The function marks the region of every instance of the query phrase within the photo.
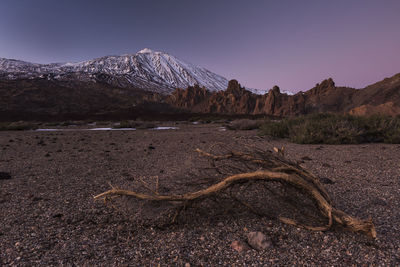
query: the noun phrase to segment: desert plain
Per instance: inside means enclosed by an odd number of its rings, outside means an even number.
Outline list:
[[[334,266],[400,266],[400,144],[320,145],[301,145],[282,140],[258,136],[257,130],[243,131],[228,131],[221,123],[195,124],[187,122],[163,122],[161,126],[171,126],[177,129],[154,130],[148,129],[110,131],[90,131],[74,126],[64,127],[69,131],[0,131],[0,170],[3,174],[0,180],[0,266],[64,265],[69,266],[265,266],[303,265]],[[337,227],[324,232],[311,231],[284,224],[273,218],[258,215],[228,199],[204,201],[182,211],[174,224],[166,224],[168,216],[163,205],[144,204],[130,198],[111,202],[95,201],[93,197],[115,186],[119,188],[131,189],[140,184],[154,187],[156,180],[158,192],[165,194],[194,191],[205,186],[198,179],[209,163],[195,152],[196,148],[215,152],[217,147],[255,147],[271,151],[275,147],[285,147],[285,157],[297,162],[319,177],[330,195],[336,207],[358,218],[372,218],[378,234],[375,239]],[[256,250],[247,245],[247,234],[253,231],[260,231],[267,237],[268,247],[263,250]],[[249,188],[246,195],[257,194]],[[233,244],[240,244],[241,251]],[[261,203],[266,207],[272,203]]]

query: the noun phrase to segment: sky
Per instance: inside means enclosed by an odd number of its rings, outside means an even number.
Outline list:
[[[263,0],[240,1],[232,0],[143,0],[0,0],[0,57],[18,59],[37,63],[74,62],[87,60],[108,55],[133,54],[144,48],[166,52],[183,60],[206,68],[229,79],[237,79],[243,86],[266,90],[277,84],[281,89],[294,92],[307,90],[324,79],[332,77],[337,85],[361,88],[400,72],[400,1],[396,0],[300,0]]]

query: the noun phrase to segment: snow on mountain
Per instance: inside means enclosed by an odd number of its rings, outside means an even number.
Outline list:
[[[162,93],[170,93],[176,88],[184,88],[197,84],[206,87],[209,91],[222,90],[226,90],[228,83],[227,79],[206,69],[183,61],[173,56],[163,52],[158,52],[145,48],[137,53],[118,56],[107,56],[87,61],[75,63],[63,63],[41,64],[9,59],[0,58],[0,73],[10,79],[23,78],[32,78],[43,77],[47,74],[48,79],[56,79],[61,80],[69,78],[71,73],[76,74],[72,77],[87,81],[89,79],[96,80],[99,74],[105,74],[109,76],[107,82],[113,85],[124,86],[129,86]]]
[[[245,88],[255,94],[263,95],[264,94],[268,93],[270,89],[259,89],[249,88]],[[283,94],[292,95],[296,94],[290,91],[284,90],[279,91]]]

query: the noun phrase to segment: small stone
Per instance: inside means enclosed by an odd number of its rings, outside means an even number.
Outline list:
[[[190,263],[185,263],[185,267],[190,267],[191,266]]]
[[[320,181],[321,183],[326,184],[333,184],[336,183],[332,180],[328,178],[321,178]]]
[[[217,224],[219,227],[223,227],[225,225],[221,222],[217,222],[219,223]]]
[[[5,172],[0,172],[0,180],[6,180],[11,179],[11,175],[9,173]]]
[[[231,248],[238,252],[239,253],[240,253],[249,249],[249,247],[243,242],[235,240],[231,244]]]
[[[260,251],[265,249],[271,246],[271,244],[269,240],[267,240],[267,237],[261,232],[251,232],[247,234],[247,240],[250,246],[255,249]]]
[[[373,205],[387,206],[389,204],[384,200],[379,198],[375,198],[372,202]]]

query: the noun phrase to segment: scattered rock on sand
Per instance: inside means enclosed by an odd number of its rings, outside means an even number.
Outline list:
[[[264,250],[271,246],[271,244],[270,242],[265,235],[261,232],[251,232],[247,234],[248,244],[253,248],[260,251],[263,250]]]

